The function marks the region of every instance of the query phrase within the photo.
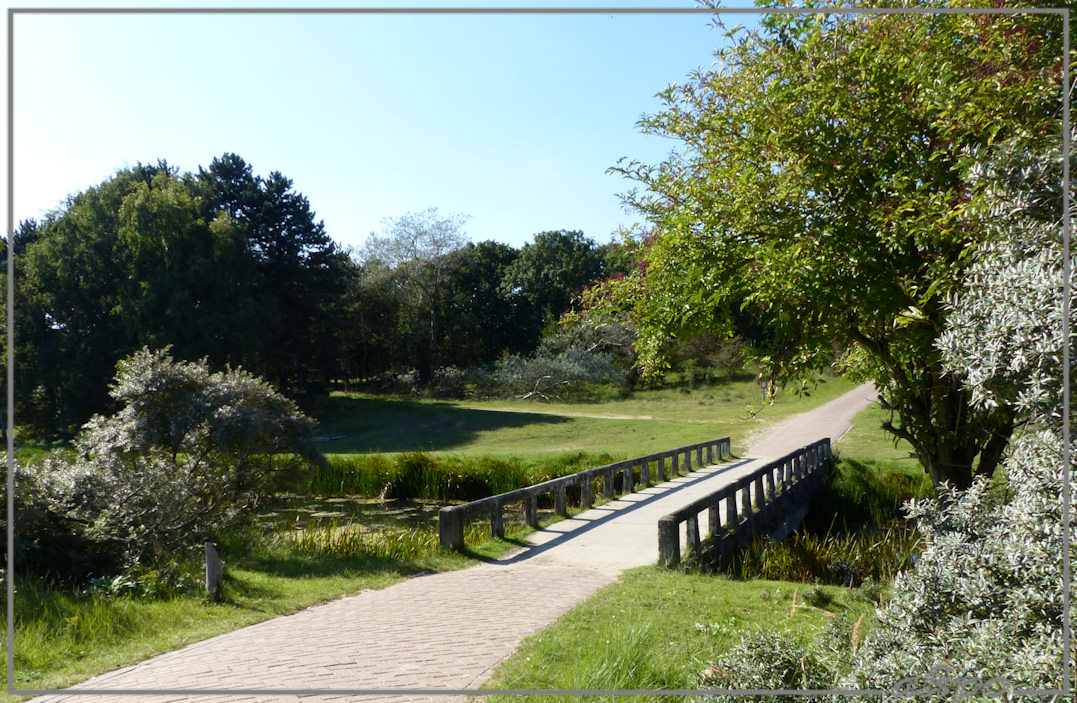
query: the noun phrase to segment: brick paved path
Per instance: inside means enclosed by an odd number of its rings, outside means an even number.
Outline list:
[[[81,684],[80,689],[161,691],[167,689],[215,689],[214,693],[158,695],[60,695],[37,699],[34,703],[140,701],[285,701],[308,700],[449,701],[463,698],[422,694],[361,696],[327,691],[455,689],[476,688],[522,639],[538,631],[603,586],[615,581],[624,569],[657,561],[656,519],[752,470],[758,463],[824,436],[836,437],[844,431],[852,417],[875,397],[870,386],[863,386],[782,426],[748,451],[757,459],[709,467],[611,502],[534,534],[533,545],[493,563],[451,572],[416,577],[381,590],[368,591],[228,633]],[[228,695],[221,691],[259,690],[263,693]]]

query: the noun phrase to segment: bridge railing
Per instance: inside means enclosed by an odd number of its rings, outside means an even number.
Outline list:
[[[699,552],[701,546],[699,515],[706,510],[709,532],[716,541],[717,559],[727,559],[735,548],[749,544],[753,537],[772,528],[776,523],[806,504],[832,464],[830,440],[825,438],[771,462],[730,484],[660,519],[658,525],[659,563],[671,567],[681,562],[681,536],[683,531],[687,546]],[[725,505],[723,519],[721,506]]]
[[[619,484],[621,494],[631,493],[635,488],[635,471],[639,467],[642,485],[649,484],[651,464],[655,464],[655,482],[667,481],[667,475],[674,476],[691,471],[693,466],[700,467],[714,463],[731,454],[729,437],[688,445],[670,450],[617,462],[546,481],[542,483],[459,505],[443,507],[439,512],[439,539],[443,546],[456,549],[464,547],[464,527],[467,520],[483,515],[489,515],[491,537],[504,537],[503,510],[507,506],[523,502],[525,522],[532,527],[538,527],[537,509],[539,497],[552,495],[555,514],[567,516],[567,494],[569,487],[579,486],[581,510],[590,508],[593,503],[593,484],[599,478],[603,479],[602,492],[605,498],[614,498]]]

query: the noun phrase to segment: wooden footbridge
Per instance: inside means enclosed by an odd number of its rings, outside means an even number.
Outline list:
[[[660,518],[656,526],[659,562],[671,566],[680,563],[682,538],[688,548],[699,554],[702,544],[699,515],[706,512],[708,531],[714,543],[709,556],[723,564],[738,550],[762,534],[779,540],[797,527],[805,515],[811,497],[832,464],[830,440],[825,438],[768,462]],[[596,491],[600,486],[604,499],[611,500],[652,486],[651,477],[658,483],[693,473],[693,464],[701,469],[731,459],[730,438],[724,437],[614,463],[460,505],[444,507],[439,511],[439,534],[441,545],[458,550],[464,547],[465,522],[479,518],[489,519],[491,537],[504,537],[504,509],[521,504],[527,525],[538,529],[538,505],[540,501],[553,505],[555,515],[567,518],[570,493],[576,496],[576,504],[581,512],[592,508]]]

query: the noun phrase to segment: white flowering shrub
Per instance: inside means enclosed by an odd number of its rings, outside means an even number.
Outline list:
[[[227,525],[256,504],[260,495],[271,487],[275,479],[321,459],[313,441],[313,422],[268,384],[240,369],[211,373],[205,363],[175,362],[166,350],[152,352],[145,349],[121,362],[111,394],[122,408],[110,417],[95,416],[85,425],[75,444],[76,456],[53,455],[34,470],[35,483],[46,498],[49,512],[107,551],[121,555],[126,567],[142,563],[194,542]]]

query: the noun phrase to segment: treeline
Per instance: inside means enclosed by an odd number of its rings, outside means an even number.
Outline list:
[[[470,368],[535,351],[542,337],[571,305],[574,294],[590,282],[627,270],[632,258],[617,245],[598,245],[578,231],[543,232],[520,249],[494,242],[468,243],[459,216],[440,217],[435,210],[401,216],[359,250],[346,251],[332,240],[302,194],[279,171],[260,177],[237,155],[227,153],[196,173],[183,173],[164,162],[124,169],[103,183],[71,197],[41,221],[23,221],[15,234],[16,423],[39,438],[71,437],[92,414],[113,412],[108,387],[118,361],[141,349],[171,347],[174,357],[191,360],[205,359],[215,368],[242,366],[301,402],[324,394],[334,383],[404,373],[428,383],[441,368]]]

